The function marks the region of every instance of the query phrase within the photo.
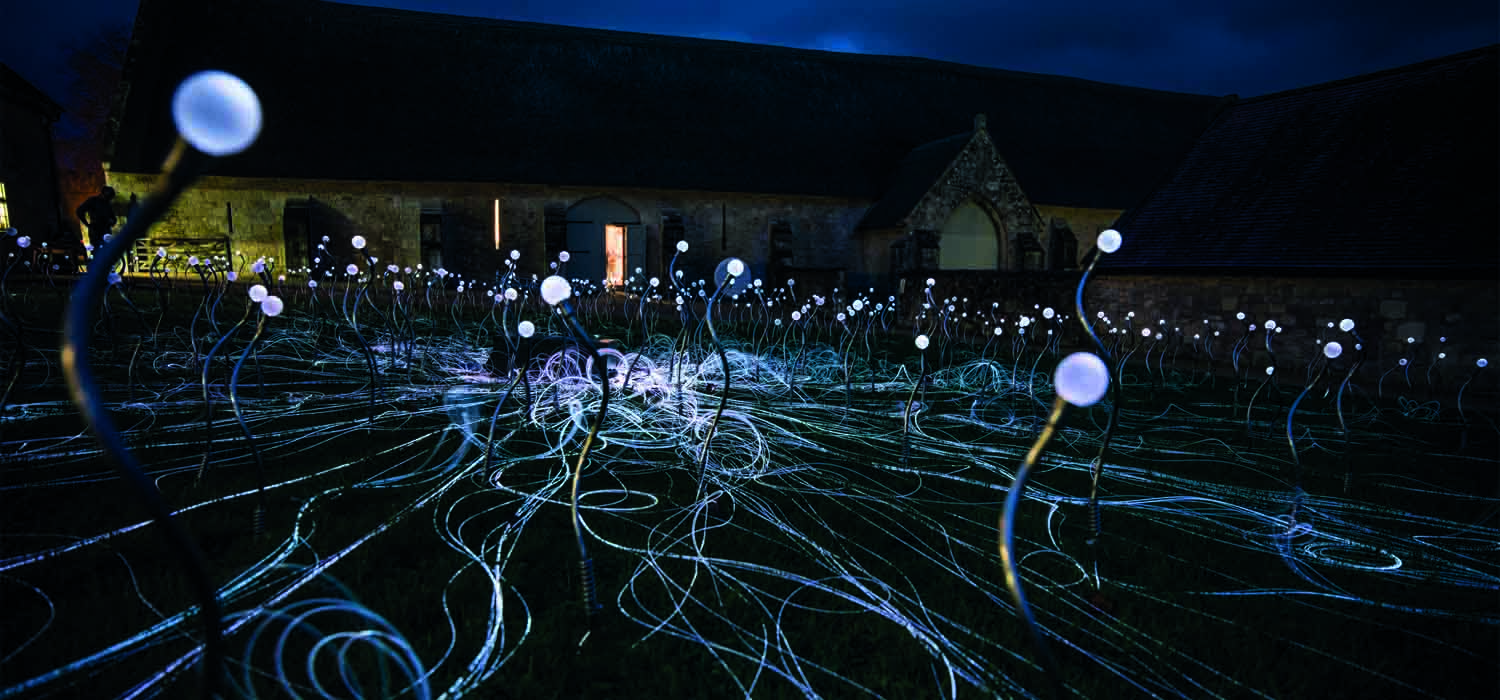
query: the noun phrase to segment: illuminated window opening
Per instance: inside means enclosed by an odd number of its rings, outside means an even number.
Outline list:
[[[625,277],[625,243],[626,227],[621,225],[605,225],[606,280],[606,284],[610,286],[623,286]]]
[[[500,199],[495,199],[493,203],[493,234],[494,248],[496,251],[500,250],[501,244],[500,213]]]
[[[8,209],[8,203],[4,183],[0,183],[0,229],[9,228],[10,224]]]

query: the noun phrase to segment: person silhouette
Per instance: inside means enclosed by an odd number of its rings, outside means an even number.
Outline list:
[[[83,223],[87,230],[89,242],[96,249],[103,245],[103,237],[112,231],[117,221],[117,217],[114,211],[115,190],[106,184],[99,194],[91,197],[78,207],[75,213],[78,219]]]

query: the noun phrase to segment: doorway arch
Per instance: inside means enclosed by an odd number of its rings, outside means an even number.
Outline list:
[[[586,279],[596,283],[605,279],[607,272],[607,255],[606,226],[620,226],[631,232],[643,231],[638,212],[632,207],[621,200],[610,196],[596,196],[578,201],[567,209],[567,249],[571,255],[567,270],[568,277]],[[643,238],[638,244],[631,240],[627,250],[636,246],[645,247]],[[639,233],[633,238],[642,238]]]

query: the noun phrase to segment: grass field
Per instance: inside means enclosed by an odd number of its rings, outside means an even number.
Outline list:
[[[997,553],[1001,503],[1046,421],[1058,353],[1034,343],[1018,349],[939,340],[920,365],[909,336],[844,330],[723,321],[731,375],[725,412],[714,425],[726,374],[700,323],[661,316],[648,333],[598,309],[583,320],[597,333],[625,340],[602,427],[579,477],[578,511],[599,607],[589,615],[570,503],[572,470],[603,394],[575,349],[534,360],[522,385],[483,369],[493,336],[523,315],[556,334],[564,329],[532,303],[491,315],[484,299],[458,310],[355,300],[361,336],[327,297],[316,310],[295,293],[248,355],[255,317],[207,363],[211,409],[204,406],[203,357],[244,311],[244,285],[230,285],[210,320],[213,289],[175,288],[170,298],[137,281],[95,331],[90,353],[103,399],[131,450],[200,549],[223,608],[229,696],[566,698],[1047,697],[1051,684],[1013,607]],[[1280,367],[1277,384],[1208,375],[1188,354],[1124,366],[1118,417],[1099,482],[1101,536],[1091,545],[1090,474],[1112,403],[1075,409],[1043,453],[1015,517],[1021,579],[1067,695],[1084,697],[1463,698],[1494,696],[1500,672],[1500,445],[1489,382],[1476,380],[1460,418],[1452,386],[1355,381],[1340,393],[1344,358],[1298,404],[1289,445],[1286,413],[1310,377],[1305,367]],[[192,697],[200,686],[202,625],[183,564],[81,420],[60,370],[59,291],[13,283],[8,313],[27,322],[0,345],[6,373],[21,371],[0,417],[0,586],[6,614],[0,646],[0,698]],[[248,438],[230,405],[229,377],[243,355],[236,395]],[[904,415],[921,365],[930,370],[908,424]],[[367,344],[379,377],[371,390]]]

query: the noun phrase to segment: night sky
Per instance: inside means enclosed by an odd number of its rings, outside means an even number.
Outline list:
[[[662,0],[381,0],[355,3],[465,15],[854,52],[918,56],[984,66],[1070,76],[1150,88],[1217,95],[1234,93],[1247,97],[1360,74],[1454,53],[1500,41],[1500,11],[1495,0],[1442,0],[1372,3],[1350,0],[1230,0],[1208,3],[1197,0],[1152,0],[1130,3],[1096,0],[1001,1],[989,0],[760,0],[730,3]],[[102,22],[131,23],[137,4],[134,0],[22,0],[6,3],[6,38],[0,45],[0,59],[65,105],[68,80],[62,68],[63,47],[94,32]]]

